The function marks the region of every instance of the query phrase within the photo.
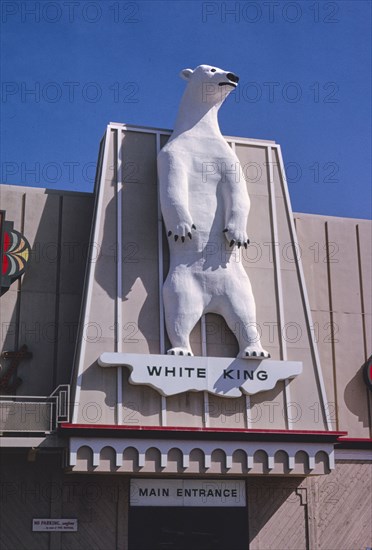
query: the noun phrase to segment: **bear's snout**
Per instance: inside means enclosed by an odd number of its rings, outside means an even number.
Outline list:
[[[226,75],[228,79],[235,83],[238,83],[239,81],[239,77],[233,73],[227,73],[227,75]]]

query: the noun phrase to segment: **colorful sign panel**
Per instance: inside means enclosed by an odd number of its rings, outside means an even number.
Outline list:
[[[366,362],[363,367],[363,370],[364,380],[366,384],[370,391],[372,391],[372,355]]]
[[[4,294],[9,288],[11,284],[23,274],[27,263],[30,257],[30,246],[26,238],[19,232],[13,228],[14,222],[6,221],[5,216],[5,211],[0,211],[0,259],[1,267],[0,290],[0,295]]]
[[[245,480],[201,480],[179,479],[131,479],[130,490],[130,506],[137,506],[208,507],[244,507],[246,504]]]

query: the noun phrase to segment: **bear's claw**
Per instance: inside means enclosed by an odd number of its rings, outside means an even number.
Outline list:
[[[249,351],[245,352],[245,357],[254,357],[271,358],[270,353],[263,351],[259,352],[255,351],[250,352]]]
[[[187,224],[186,225],[185,227],[181,227],[177,226],[176,230],[174,233],[170,230],[168,230],[167,235],[169,237],[173,235],[174,235],[174,240],[176,243],[180,237],[182,243],[184,243],[187,235],[191,241],[192,239],[192,235],[191,230],[196,230],[196,227],[193,223],[190,228],[190,225]]]
[[[223,229],[223,233],[227,233],[226,237],[229,243],[229,246],[232,247],[235,245],[239,248],[243,246],[246,250],[250,242],[246,235],[242,232],[235,231],[231,229],[227,228]]]
[[[176,347],[168,350],[167,353],[169,355],[189,356],[193,356],[192,352],[188,351],[187,348],[182,348]]]

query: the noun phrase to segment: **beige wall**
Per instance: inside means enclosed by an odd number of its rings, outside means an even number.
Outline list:
[[[100,339],[89,338],[82,332],[75,366],[77,379],[81,388],[76,394],[77,407],[73,422],[83,423],[89,421],[84,413],[86,403],[95,402],[101,411],[100,424],[113,424],[117,422],[116,400],[118,379],[116,369],[103,369],[95,362],[101,353],[119,350],[115,340],[119,341],[123,351],[130,353],[163,353],[169,346],[166,336],[162,339],[163,323],[159,316],[162,309],[160,280],[166,275],[168,250],[158,208],[156,170],[157,147],[168,138],[166,134],[149,129],[126,129],[119,125],[110,125],[107,130],[105,147],[102,152],[102,175],[98,185],[97,206],[95,221],[95,239],[103,252],[91,265],[86,293],[85,326],[99,326]],[[280,381],[273,390],[254,395],[248,401],[245,397],[227,400],[212,395],[207,403],[203,394],[183,394],[165,399],[166,418],[162,417],[162,401],[156,390],[129,385],[123,372],[122,390],[123,396],[122,416],[124,420],[135,415],[141,425],[204,426],[207,422],[203,412],[206,407],[210,412],[209,427],[247,427],[285,429],[290,426],[290,417],[295,418],[292,427],[299,429],[326,429],[321,390],[321,376],[318,372],[305,310],[301,298],[303,291],[297,264],[283,258],[283,251],[294,245],[292,230],[290,206],[287,201],[285,182],[279,168],[280,163],[279,148],[272,142],[228,138],[231,146],[235,148],[244,171],[251,200],[251,212],[248,222],[248,233],[252,242],[249,248],[237,250],[231,261],[240,261],[249,273],[257,306],[257,322],[262,333],[262,345],[269,350],[273,359],[298,360],[303,361],[303,373],[288,385]],[[222,318],[216,315],[207,315],[207,350],[208,356],[233,357],[237,354],[236,341]],[[121,238],[123,299],[117,300],[117,223],[121,229]],[[195,354],[201,354],[201,327],[199,322],[192,333],[192,344]],[[296,336],[286,333],[289,325],[295,328]],[[320,403],[320,414],[315,417],[313,410]],[[273,416],[268,403],[275,403],[275,412]],[[123,220],[115,221],[121,207]],[[229,411],[221,420],[221,410]],[[253,419],[254,426],[249,425],[248,415]],[[285,402],[294,403],[288,411]],[[123,319],[119,327],[117,320],[119,316]],[[217,254],[226,254],[225,250],[218,250]]]
[[[371,437],[371,391],[367,389],[363,379],[362,367],[372,352],[371,293],[372,273],[371,221],[299,214],[295,214],[296,228],[300,244],[305,276],[312,312],[313,322],[329,400],[338,429],[349,431],[349,437],[364,438]]]
[[[17,393],[26,395],[49,394],[58,384],[70,381],[93,207],[93,196],[12,186],[0,186],[1,206],[18,229],[24,232],[32,247],[32,259],[21,283],[15,283],[1,299],[1,350],[13,350],[26,342],[33,354],[33,359],[22,362],[18,372],[23,381]],[[333,428],[348,431],[350,437],[370,437],[370,394],[362,381],[361,365],[371,353],[371,224],[367,221],[294,214],[312,317],[312,328],[319,351]],[[121,337],[124,351],[146,353],[161,352],[159,311],[158,220],[156,189],[156,134],[129,130],[123,142],[121,163],[123,220],[123,289]],[[116,370],[99,368],[95,361],[102,351],[114,351],[116,282],[115,186],[117,179],[117,129],[111,127],[106,170],[103,174],[102,214],[94,247],[91,310],[79,341],[88,344],[82,361],[84,384],[81,403],[95,401],[102,409],[101,423],[116,423]],[[273,221],[270,215],[270,198],[267,165],[267,148],[272,142],[236,143],[236,151],[245,170],[252,206],[248,227],[252,244],[241,258],[249,274],[256,297],[258,321],[262,327],[262,341],[276,359],[283,356],[278,328],[278,311],[273,250]],[[283,194],[283,182],[276,167],[273,176],[278,219],[279,250],[285,321],[294,323],[300,335],[298,342],[286,341],[288,358],[304,361],[304,373],[290,384],[292,400],[300,404],[306,414],[292,426],[296,429],[324,429],[313,359],[309,346],[310,336],[304,318],[298,274],[291,253],[291,239]],[[127,424],[157,425],[161,423],[161,396],[152,388],[130,386],[124,369],[123,376],[123,418]],[[252,428],[286,428],[283,383],[279,383],[274,390],[250,397]],[[167,424],[181,426],[202,426],[204,422],[204,399],[202,395],[187,393],[167,399]],[[210,396],[208,406],[210,427],[247,427],[246,398],[226,399]],[[208,355],[233,356],[237,352],[235,339],[219,316],[209,314],[206,319]],[[200,325],[193,332],[192,343],[195,353],[201,353]],[[166,240],[163,234],[162,245],[164,256],[163,275],[167,270],[168,254]],[[275,407],[274,423],[270,417],[273,402]],[[8,363],[2,359],[1,366],[4,371]],[[161,143],[167,139],[167,134],[161,134]]]
[[[300,266],[294,261],[292,249],[295,244],[285,181],[280,169],[280,150],[273,142],[227,139],[234,146],[243,168],[251,201],[248,229],[251,246],[236,253],[236,261],[242,262],[250,277],[257,304],[257,321],[261,329],[263,346],[276,358],[303,361],[303,374],[285,386],[282,381],[272,390],[252,396],[248,403],[245,397],[228,400],[210,395],[207,403],[203,394],[187,393],[166,399],[166,418],[162,417],[162,402],[159,393],[149,388],[129,385],[127,370],[123,370],[122,386],[124,423],[135,422],[142,425],[206,426],[205,407],[209,412],[209,427],[325,430],[321,389],[322,376],[326,391],[325,408],[329,415],[331,429],[348,430],[353,437],[369,437],[368,396],[359,371],[368,354],[368,333],[370,316],[366,301],[370,295],[370,259],[367,254],[369,222],[364,221],[327,219],[317,216],[296,216],[305,277],[309,291],[310,309],[314,319],[308,319],[306,313],[306,288],[302,283]],[[165,142],[168,136],[160,131],[110,125],[107,134],[96,220],[96,239],[102,246],[102,255],[91,265],[90,288],[87,295],[86,324],[100,325],[100,339],[86,339],[77,357],[76,370],[83,379],[77,401],[82,405],[76,411],[76,422],[89,422],[83,412],[84,404],[94,401],[102,412],[100,423],[116,423],[117,369],[102,369],[95,361],[102,352],[117,350],[115,339],[120,340],[123,352],[133,353],[162,353],[169,345],[166,336],[162,342],[161,297],[159,289],[168,267],[168,249],[163,229],[159,222],[156,187],[156,153],[158,145]],[[218,315],[206,315],[207,355],[233,357],[237,351],[235,338]],[[123,299],[117,304],[116,227],[115,219],[119,203],[122,208],[122,273]],[[191,340],[195,354],[202,354],[200,322],[193,331]],[[321,370],[319,375],[316,363],[316,350],[312,346],[312,333],[320,350]],[[295,422],[289,426],[286,402],[294,403],[290,414],[296,414]],[[353,290],[345,299],[343,287],[350,284]],[[118,314],[123,319],[118,333],[116,322]],[[360,280],[363,281],[363,307],[361,301]],[[247,409],[252,420],[248,424]],[[270,172],[270,151],[273,168]],[[330,250],[327,258],[324,246]],[[358,223],[358,242],[355,236]],[[332,338],[333,331],[340,336]]]
[[[23,381],[17,392],[21,395],[49,395],[60,384],[70,382],[71,373],[81,302],[93,205],[93,196],[88,194],[61,192],[41,189],[0,185],[0,208],[6,210],[6,219],[14,222],[14,228],[24,233],[32,248],[31,258],[21,282],[15,282],[1,298],[1,320],[0,351],[15,350],[26,343],[34,358],[21,362],[17,373]],[[3,373],[10,362],[0,358]]]
[[[1,463],[1,516],[0,545],[3,550],[74,550],[90,548],[96,550],[126,550],[128,527],[128,490],[129,478],[121,475],[64,475],[60,467],[62,457],[60,453],[38,453],[34,462],[27,461],[27,451],[13,452],[3,455]],[[371,508],[371,464],[352,461],[338,462],[334,472],[328,475],[306,478],[281,478],[251,477],[247,481],[249,540],[246,547],[252,550],[363,550],[371,544],[370,512]],[[78,531],[74,533],[35,533],[31,532],[32,518],[78,518]]]
[[[23,381],[18,394],[48,394],[57,384],[69,382],[75,343],[69,328],[78,323],[85,264],[85,245],[88,241],[93,207],[93,196],[7,186],[0,186],[1,208],[29,240],[33,250],[32,260],[21,284],[15,284],[1,299],[2,349],[14,349],[26,342],[34,356],[32,360],[20,364],[19,373]],[[337,402],[338,413],[335,417],[335,428],[349,431],[349,437],[368,437],[370,422],[368,417],[370,396],[363,382],[360,367],[371,351],[371,315],[370,302],[371,290],[370,223],[364,220],[341,219],[303,214],[294,214],[313,319],[329,402]],[[50,449],[37,452],[35,461],[27,460],[28,450],[3,450],[0,459],[0,546],[5,550],[65,550],[89,548],[100,550],[127,549],[129,476],[121,474],[69,474],[63,472],[63,457],[61,451]],[[291,550],[362,550],[371,545],[371,462],[344,460],[336,462],[336,469],[326,476],[296,477],[251,476],[247,480],[249,540],[249,550]],[[123,276],[138,295],[143,293],[142,307],[148,317],[157,306],[157,282],[148,277],[144,264],[155,266],[157,261],[152,246],[142,245],[145,234],[138,240],[130,233],[124,243],[126,254]],[[129,418],[146,423],[160,423],[160,397],[150,388],[132,388],[133,393],[125,393],[125,411]],[[169,417],[188,425],[197,424],[202,413],[202,401],[194,394],[185,394],[168,402]],[[77,533],[31,533],[31,522],[34,517],[78,517],[79,529]],[[211,398],[212,426],[223,420],[223,427],[244,425],[242,402],[229,399],[223,407]],[[210,347],[227,354],[235,349],[234,337],[226,331],[220,319],[210,316]],[[92,364],[101,350],[112,344],[112,333],[107,332],[107,339],[91,344]],[[156,353],[159,334],[156,315],[152,320],[149,350]],[[133,186],[145,181],[143,174],[153,174],[151,166],[144,163]],[[124,334],[128,345],[138,345],[132,326],[128,325]],[[104,283],[111,252],[109,239],[105,266],[97,279]],[[58,326],[58,339],[42,336],[45,328]],[[107,385],[99,389],[103,403],[114,406],[105,393]],[[131,323],[131,304],[125,302],[122,309]],[[133,401],[141,404],[141,417],[136,417]],[[148,298],[142,288],[154,288],[155,296]],[[263,403],[280,398],[275,394],[262,397]],[[286,262],[283,268],[290,278],[293,270]],[[100,290],[106,301],[110,289]],[[270,313],[260,310],[259,315],[265,318]],[[147,138],[147,145],[153,152],[153,143]],[[139,330],[142,320],[138,320],[135,330]],[[267,264],[262,269],[270,270],[270,260]],[[137,148],[129,139],[127,146]],[[53,253],[61,250],[59,260]],[[42,330],[34,332],[38,322]],[[155,224],[151,212],[149,223]],[[1,359],[2,370],[7,364]],[[124,378],[125,392],[129,388]],[[101,297],[97,290],[97,304]]]

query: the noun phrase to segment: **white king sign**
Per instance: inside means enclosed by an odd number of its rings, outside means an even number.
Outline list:
[[[206,391],[224,397],[238,397],[244,394],[248,395],[272,389],[279,380],[293,378],[302,372],[302,363],[295,361],[280,361],[257,358],[252,359],[182,356],[147,354],[113,353],[102,353],[98,361],[101,367],[125,366],[131,371],[129,382],[133,384],[144,384],[152,387],[165,396],[171,396],[187,391]]]

